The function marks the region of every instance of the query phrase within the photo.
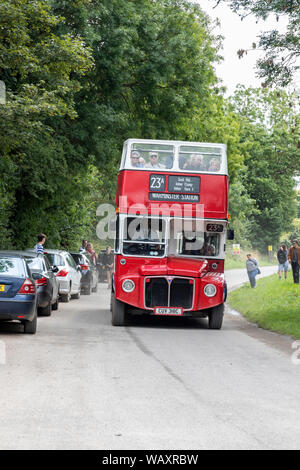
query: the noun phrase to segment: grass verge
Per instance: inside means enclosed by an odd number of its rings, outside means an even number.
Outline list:
[[[300,339],[300,285],[293,284],[292,274],[288,273],[288,279],[279,281],[277,275],[275,275],[258,280],[256,289],[251,289],[248,284],[230,293],[228,301],[230,306],[241,313],[248,320],[257,324],[262,328],[283,334],[287,334],[297,339]]]

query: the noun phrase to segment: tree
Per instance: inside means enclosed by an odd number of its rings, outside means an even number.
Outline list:
[[[209,20],[199,7],[183,0],[128,0],[86,0],[63,2],[53,0],[51,4],[55,14],[65,16],[65,23],[58,25],[58,33],[80,34],[93,52],[94,69],[80,81],[82,89],[76,96],[76,108],[79,118],[72,127],[66,126],[64,132],[72,143],[76,138],[76,145],[85,149],[87,153],[93,155],[101,172],[105,174],[105,179],[112,179],[112,171],[115,177],[119,163],[123,141],[130,137],[173,139],[180,138],[184,135],[182,122],[191,121],[195,108],[205,107],[216,81],[212,63],[218,59],[218,41],[213,38],[209,31]],[[113,199],[114,188],[112,184],[109,199]]]
[[[266,20],[269,15],[275,14],[278,22],[281,17],[287,18],[288,22],[287,30],[284,34],[275,29],[261,33],[258,44],[254,43],[252,49],[262,49],[266,52],[264,58],[258,61],[259,76],[265,79],[265,85],[276,84],[284,86],[290,83],[294,75],[300,68],[299,62],[300,52],[300,0],[218,0],[229,3],[233,11],[239,14],[242,20],[251,13],[259,20]],[[241,58],[246,51],[241,49],[237,52]]]
[[[255,212],[249,215],[249,220],[251,224],[251,231],[250,238],[253,246],[263,251],[267,245],[275,245],[279,242],[281,234],[291,225],[296,213],[295,192],[294,188],[295,184],[294,177],[300,169],[299,149],[297,144],[300,136],[299,115],[293,94],[289,94],[283,91],[272,91],[265,89],[247,89],[240,87],[231,101],[240,122],[240,134],[245,154],[246,175],[244,179],[244,185],[251,200],[255,201],[254,207]]]
[[[74,107],[74,95],[80,88],[78,77],[83,76],[92,65],[91,55],[79,36],[75,38],[68,34],[59,36],[55,34],[55,30],[61,19],[51,13],[49,6],[45,1],[15,0],[3,0],[0,6],[0,75],[7,85],[7,103],[0,106],[0,189],[1,203],[0,222],[1,228],[0,243],[3,248],[13,245],[18,248],[23,248],[32,243],[37,232],[54,229],[57,206],[64,204],[66,208],[73,198],[72,180],[78,167],[64,141],[50,124],[51,119],[73,121],[76,117],[76,111]],[[61,200],[62,189],[65,195],[64,203]]]

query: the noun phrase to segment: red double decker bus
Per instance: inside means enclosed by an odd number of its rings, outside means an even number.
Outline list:
[[[228,178],[226,146],[222,144],[153,140],[128,139],[124,145],[120,170],[118,175],[117,196],[117,216],[115,246],[115,257],[112,288],[112,325],[123,326],[130,314],[145,314],[161,316],[177,316],[208,317],[210,329],[221,329],[227,290],[224,275],[224,264],[228,215]]]

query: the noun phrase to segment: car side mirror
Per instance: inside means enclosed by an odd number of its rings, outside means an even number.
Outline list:
[[[234,240],[234,230],[232,229],[228,229],[227,232],[227,239],[230,240]]]
[[[43,275],[42,274],[37,272],[33,272],[32,274],[32,278],[35,280],[38,280],[43,278]]]
[[[53,273],[57,273],[59,270],[60,269],[56,266],[52,266],[51,269]]]
[[[77,271],[81,272],[81,266],[79,265],[77,265]]]

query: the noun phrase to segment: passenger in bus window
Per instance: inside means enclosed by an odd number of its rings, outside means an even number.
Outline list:
[[[203,157],[201,154],[192,154],[188,162],[185,164],[183,168],[190,171],[206,171],[206,166],[204,162]]]
[[[144,163],[144,159],[141,157],[139,152],[137,151],[132,151],[130,158],[131,164],[132,167],[137,168],[143,168],[144,166],[143,161]]]
[[[173,156],[169,155],[166,158],[164,164],[165,162],[165,168],[167,169],[171,169],[173,166]]]
[[[149,155],[150,161],[146,166],[146,168],[151,168],[156,169],[154,168],[162,169],[166,167],[160,163],[159,162],[159,158],[158,153],[154,152],[150,152]]]
[[[179,158],[179,167],[180,169],[184,169],[186,164],[187,164],[187,160],[184,156],[180,155]]]
[[[220,163],[218,159],[216,158],[212,158],[209,165],[208,171],[211,172],[216,172],[220,170]]]

